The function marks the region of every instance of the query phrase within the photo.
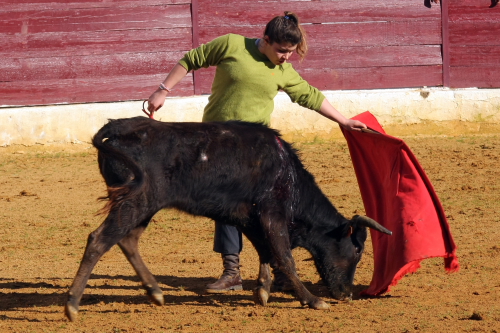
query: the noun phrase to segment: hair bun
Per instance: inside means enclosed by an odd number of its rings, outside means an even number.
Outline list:
[[[298,17],[293,13],[289,11],[285,11],[284,14],[284,18],[293,22],[298,25]]]

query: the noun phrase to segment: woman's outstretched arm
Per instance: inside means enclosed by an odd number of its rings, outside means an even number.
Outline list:
[[[184,68],[181,64],[177,63],[162,83],[166,89],[161,89],[160,87],[149,97],[148,102],[148,111],[152,112],[156,111],[162,107],[165,101],[165,99],[168,94],[170,89],[171,89],[185,77],[188,72],[186,68]]]

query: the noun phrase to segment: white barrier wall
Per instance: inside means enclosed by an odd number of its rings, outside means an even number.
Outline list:
[[[328,91],[324,92],[330,102],[348,118],[367,110],[374,114],[389,134],[397,136],[423,134],[449,135],[500,132],[500,89],[465,89],[426,88],[422,89],[400,89],[349,91]],[[10,108],[6,107],[0,108],[0,146],[60,143],[88,143],[97,130],[109,119],[144,115],[142,111],[142,100],[131,102],[103,103]],[[297,141],[310,141],[316,139],[339,138],[341,134],[336,124],[311,111],[292,103],[286,94],[280,92],[275,100],[275,108],[272,119],[272,127],[279,129],[288,140]],[[154,115],[157,120],[180,122],[201,120],[203,109],[208,99],[206,95],[184,98],[168,98],[163,108]]]

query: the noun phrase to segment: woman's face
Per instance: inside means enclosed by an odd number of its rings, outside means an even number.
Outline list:
[[[262,53],[266,55],[271,62],[276,65],[281,65],[285,63],[290,57],[296,49],[298,45],[293,45],[289,42],[281,43],[271,43],[266,35],[262,40],[263,42],[262,49],[259,48]]]

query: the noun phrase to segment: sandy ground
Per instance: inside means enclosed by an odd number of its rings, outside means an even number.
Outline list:
[[[446,274],[442,258],[424,260],[418,273],[406,277],[388,294],[378,298],[365,299],[357,296],[350,302],[338,302],[330,298],[311,262],[309,253],[302,249],[293,250],[300,276],[307,288],[331,304],[330,310],[320,311],[304,308],[288,293],[274,293],[267,307],[255,306],[251,298],[258,267],[257,255],[247,240],[242,255],[244,290],[226,295],[203,295],[204,285],[213,281],[221,272],[220,257],[212,251],[213,222],[205,218],[193,217],[177,211],[160,211],[141,239],[141,252],[164,292],[166,304],[161,307],[150,304],[134,272],[119,249],[115,247],[103,257],[94,270],[84,295],[77,321],[71,324],[63,315],[66,293],[76,272],[89,233],[99,226],[104,217],[94,215],[104,204],[95,200],[106,192],[98,171],[95,150],[87,145],[45,146],[0,148],[0,332],[167,332],[176,331],[199,332],[414,332],[500,332],[500,279],[497,271],[500,263],[500,187],[499,180],[500,135],[482,136],[428,137],[413,136],[404,138],[427,172],[445,209],[458,250],[461,269],[458,273]],[[304,161],[325,193],[346,217],[364,211],[345,140],[298,144]],[[369,285],[373,268],[371,244],[368,239],[367,250],[358,268],[355,280],[356,290],[361,291]]]

